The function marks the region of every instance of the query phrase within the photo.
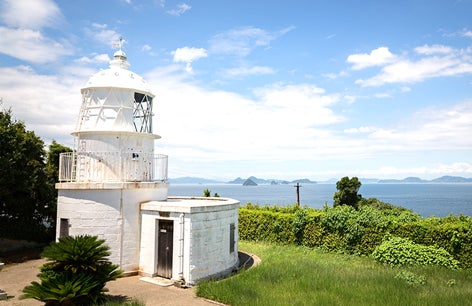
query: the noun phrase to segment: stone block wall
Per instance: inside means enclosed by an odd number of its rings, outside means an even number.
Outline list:
[[[189,268],[190,270],[188,282],[193,283],[201,279],[211,277],[215,277],[231,271],[238,264],[238,238],[237,234],[238,222],[238,212],[236,208],[230,210],[226,210],[211,212],[200,213],[192,215],[191,225],[188,233],[191,239]],[[231,223],[235,227],[233,251],[231,253],[230,242],[230,233]]]

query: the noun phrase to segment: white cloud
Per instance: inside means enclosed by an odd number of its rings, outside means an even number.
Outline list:
[[[376,127],[366,126],[362,126],[358,128],[352,128],[346,129],[345,128],[344,133],[350,134],[365,133],[370,133],[378,129],[374,128]]]
[[[240,67],[228,69],[224,70],[224,74],[229,77],[237,77],[242,76],[257,75],[272,74],[276,72],[272,69],[273,68],[262,66],[255,66],[251,67]]]
[[[210,52],[218,54],[224,54],[235,55],[243,57],[248,55],[253,50],[258,47],[268,47],[272,41],[283,35],[284,35],[293,29],[293,27],[289,27],[272,33],[262,29],[253,27],[240,27],[223,32],[214,36],[210,41]]]
[[[62,17],[59,7],[52,0],[3,0],[0,7],[0,17],[7,26],[25,29],[39,29],[46,26],[55,26]]]
[[[418,143],[430,147],[445,149],[451,148],[462,149],[470,149],[472,146],[472,139],[469,134],[472,130],[472,100],[446,108],[429,108],[417,113],[414,119],[422,123],[413,135],[416,136]]]
[[[310,155],[319,148],[322,139],[329,139],[331,134],[321,128],[344,119],[329,109],[339,101],[338,96],[326,94],[323,89],[310,84],[287,85],[279,84],[257,89],[253,99],[232,92],[217,90],[210,90],[188,83],[177,81],[170,75],[161,71],[155,71],[146,77],[155,86],[158,99],[155,112],[157,133],[163,136],[159,146],[168,154],[179,160],[192,159],[193,163],[214,161],[214,162],[242,160],[253,161],[300,158]]]
[[[440,150],[469,150],[472,146],[472,139],[468,135],[472,129],[472,103],[463,103],[444,109],[424,110],[413,117],[405,119],[408,125],[400,121],[397,126],[386,127],[365,125],[336,131],[338,124],[349,119],[335,111],[340,101],[340,96],[336,94],[329,94],[323,89],[311,84],[275,84],[255,89],[253,98],[226,91],[205,89],[194,84],[186,83],[160,71],[155,71],[146,77],[155,87],[158,100],[156,111],[157,133],[163,136],[157,145],[181,165],[186,164],[191,172],[195,164],[204,164],[215,169],[216,165],[224,162],[241,161],[272,163],[284,161],[302,160],[306,163],[310,163],[337,160],[344,162],[370,160],[379,156],[387,157],[394,165],[398,155],[404,152],[436,152]]]
[[[348,76],[348,72],[344,71],[340,71],[339,73],[328,73],[321,75],[324,77],[329,80],[335,80],[341,77],[343,77]]]
[[[229,166],[244,163],[265,163],[269,169],[277,169],[279,163],[301,162],[308,167],[316,168],[333,160],[346,164],[355,161],[354,165],[361,167],[362,161],[376,159],[380,156],[387,157],[389,167],[383,167],[371,170],[371,164],[364,164],[364,170],[345,168],[338,171],[333,165],[332,172],[346,175],[349,170],[357,175],[374,176],[378,173],[388,176],[396,172],[401,176],[409,176],[409,171],[415,169],[395,162],[404,152],[434,152],[442,150],[467,151],[472,147],[470,132],[472,128],[472,101],[443,108],[425,109],[396,126],[382,127],[367,125],[336,130],[338,124],[350,119],[340,115],[336,110],[341,98],[338,94],[329,94],[324,89],[312,84],[275,84],[255,89],[253,98],[228,91],[208,89],[182,81],[175,67],[171,66],[148,73],[145,77],[153,87],[156,94],[154,109],[155,117],[154,122],[155,132],[163,137],[157,144],[157,152],[167,154],[172,157],[171,171],[183,171],[205,175],[218,172],[221,167],[226,167],[238,175],[238,170]],[[75,75],[69,74],[53,76],[41,75],[26,66],[10,68],[0,68],[0,73],[6,77],[0,79],[0,90],[6,107],[12,106],[15,117],[26,122],[28,128],[33,130],[47,141],[53,139],[70,146],[73,138],[68,134],[74,129],[81,100],[79,90],[89,75]],[[461,175],[470,172],[470,160],[431,166],[423,161],[416,170],[439,175],[446,173]]]
[[[461,34],[461,35],[465,37],[472,38],[472,31],[467,29],[464,29]]]
[[[178,48],[174,51],[172,53],[174,57],[174,59],[173,57],[174,62],[186,62],[184,63],[192,62],[201,58],[206,57],[207,57],[207,51],[203,48],[184,47],[182,48]]]
[[[344,95],[343,98],[347,103],[348,104],[352,104],[356,102],[356,100],[360,97],[353,95]]]
[[[38,74],[35,70],[27,66],[20,66],[16,67],[0,67],[0,74],[3,76],[0,79],[0,93],[1,91],[5,108],[11,107],[13,112],[14,117],[25,122],[28,130],[32,130],[45,141],[49,142],[53,139],[65,144],[71,146],[73,141],[70,135],[75,126],[76,121],[81,102],[80,93],[80,86],[84,84],[84,79],[79,79],[66,75],[58,76],[50,76]]]
[[[191,6],[185,3],[180,3],[182,4],[178,4],[175,9],[170,10],[166,11],[166,13],[174,16],[180,16],[188,11],[192,8]]]
[[[68,46],[66,42],[57,42],[42,35],[41,32],[29,29],[12,29],[4,27],[0,27],[0,52],[25,61],[42,64],[55,61],[62,56],[72,54],[72,49]]]
[[[452,52],[453,52],[453,48],[449,47],[450,46],[438,45],[434,45],[430,46],[428,45],[424,45],[420,47],[416,47],[414,50],[419,54],[429,55],[436,54],[448,54]]]
[[[178,48],[174,51],[172,53],[173,57],[173,61],[177,63],[180,62],[186,63],[186,71],[190,73],[192,72],[192,68],[191,63],[194,61],[208,56],[207,51],[203,48],[184,47],[182,48]]]
[[[145,52],[150,51],[153,49],[148,45],[146,44],[142,46],[141,51],[147,51]]]
[[[91,37],[97,41],[101,43],[110,47],[111,47],[120,41],[121,35],[116,32],[117,31],[111,30],[109,29],[107,24],[92,23],[92,28],[89,28],[86,30]],[[127,41],[123,40],[122,40],[124,44]]]
[[[383,143],[387,147],[393,150],[408,151],[414,151],[463,150],[469,150],[472,146],[472,139],[469,135],[472,130],[472,102],[465,102],[446,108],[430,108],[421,110],[408,119],[409,124],[399,128],[378,128],[368,135],[369,139],[378,144]]]
[[[78,59],[75,62],[82,64],[88,64],[92,63],[94,64],[107,63],[111,60],[108,54],[93,54],[92,57],[85,57],[85,56]]]
[[[52,1],[47,0],[27,1],[4,0],[0,5],[0,17],[6,27],[0,25],[0,52],[19,59],[33,63],[43,64],[55,61],[61,56],[72,54],[72,49],[66,41],[58,41],[44,36],[40,30],[44,27],[49,26],[49,27],[56,26],[61,20],[62,16],[59,7]]]
[[[379,99],[392,98],[392,94],[388,92],[385,92],[381,93],[376,93],[373,95],[374,97]]]
[[[361,54],[353,54],[348,56],[347,62],[353,64],[352,69],[356,70],[360,70],[368,67],[377,66],[381,66],[395,61],[397,57],[389,51],[388,47],[380,47],[373,50],[369,54],[365,53]]]
[[[472,73],[472,59],[470,50],[456,50],[443,46],[425,46],[414,49],[421,55],[427,56],[417,60],[403,59],[398,59],[394,62],[384,66],[379,74],[367,79],[359,79],[355,83],[365,86],[380,86],[385,84],[400,83],[412,83],[424,81],[425,79],[437,77],[449,76]]]

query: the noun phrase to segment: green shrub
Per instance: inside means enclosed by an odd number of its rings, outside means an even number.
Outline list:
[[[372,252],[372,257],[381,263],[385,263],[393,266],[416,265],[426,266],[431,265],[441,266],[452,269],[458,269],[458,261],[453,258],[447,251],[442,248],[417,244],[406,238],[396,237],[388,237]]]
[[[324,214],[321,217],[321,223],[324,229],[325,229],[329,232],[340,234],[344,234],[349,231],[347,225],[349,219],[356,214],[356,210],[352,206],[342,205],[334,208],[326,210]]]
[[[112,264],[107,258],[110,254],[108,246],[104,245],[105,240],[100,240],[94,236],[82,235],[84,236],[71,237],[71,236],[60,238],[57,243],[53,243],[45,249],[41,255],[50,260],[41,267],[41,272],[38,276],[41,282],[33,282],[28,286],[23,289],[24,294],[21,298],[32,298],[44,302],[48,305],[89,305],[99,303],[105,300],[103,290],[106,283],[121,276],[121,272],[116,265]]]
[[[394,230],[390,232],[397,236],[408,238],[417,243],[428,245],[435,245],[444,249],[454,256],[455,259],[459,261],[462,268],[472,268],[472,217],[462,216],[450,216],[442,218],[433,217],[416,220],[417,221],[403,223]]]
[[[319,223],[320,218],[319,214],[310,213],[307,217],[306,223],[303,234],[303,239],[301,244],[308,247],[318,247],[322,245],[323,235],[323,229],[320,222]]]
[[[297,244],[302,244],[303,240],[304,230],[306,226],[307,222],[307,217],[308,213],[307,209],[298,209],[295,213],[294,219],[293,222],[293,231],[296,241]]]
[[[241,239],[253,241],[263,241],[286,244],[294,243],[296,240],[293,230],[293,215],[280,212],[262,209],[262,210],[249,209],[241,208],[239,211],[239,236]]]
[[[381,244],[385,236],[390,234],[399,237],[408,238],[415,243],[444,249],[460,263],[461,268],[472,268],[472,218],[467,216],[450,216],[443,218],[432,217],[428,218],[423,218],[407,209],[372,199],[361,199],[357,210],[350,206],[342,205],[333,208],[326,205],[323,209],[301,208],[294,206],[259,206],[248,203],[245,207],[241,207],[239,211],[239,234],[241,239],[252,241],[262,241],[286,244],[294,243],[310,247],[320,247],[345,253],[369,255]]]

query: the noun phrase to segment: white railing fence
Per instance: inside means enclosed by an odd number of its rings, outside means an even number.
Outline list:
[[[59,182],[114,182],[137,181],[167,181],[168,163],[168,155],[134,152],[68,152],[60,154],[59,165]]]

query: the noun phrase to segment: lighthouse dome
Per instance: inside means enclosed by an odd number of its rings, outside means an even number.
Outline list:
[[[110,67],[94,74],[88,81],[85,87],[81,89],[82,97],[82,105],[77,123],[76,131],[73,133],[96,131],[112,131],[146,133],[152,133],[152,106],[154,96],[148,83],[140,76],[129,70],[130,65],[127,60],[125,52],[121,50],[115,52],[113,60],[110,61]]]
[[[87,82],[82,91],[91,88],[103,88],[105,87],[131,89],[141,93],[153,96],[150,86],[141,76],[129,70],[130,65],[127,60],[126,54],[120,49],[114,53],[114,58],[110,61],[110,65],[109,69],[104,69],[94,74]]]

